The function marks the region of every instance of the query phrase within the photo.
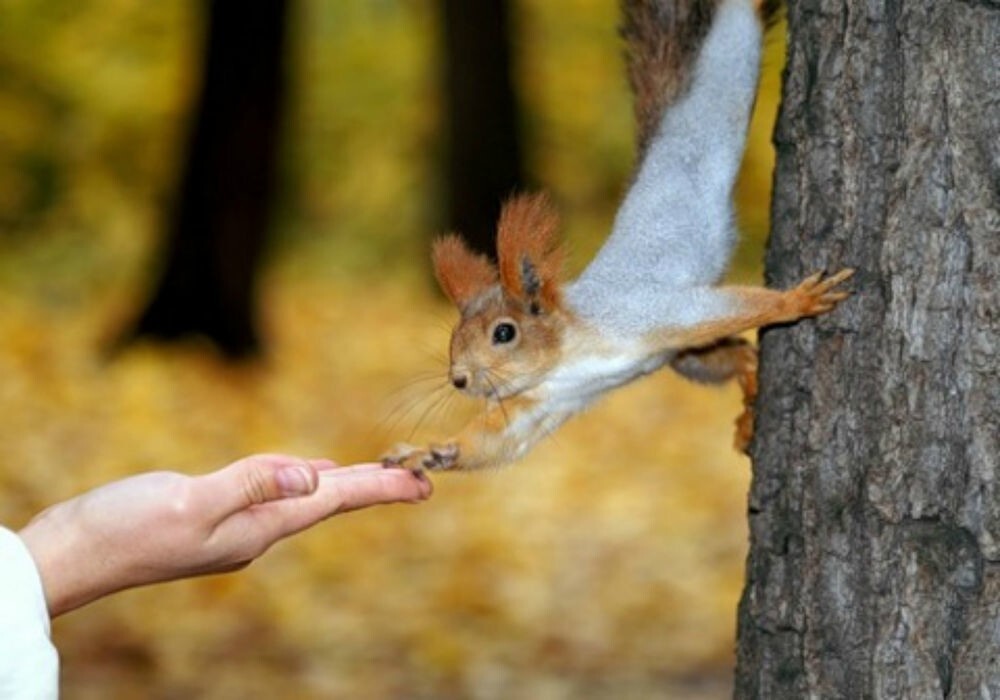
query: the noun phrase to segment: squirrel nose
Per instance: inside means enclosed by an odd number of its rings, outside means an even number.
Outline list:
[[[467,376],[463,374],[459,374],[452,377],[452,383],[456,389],[460,390],[465,388],[468,384],[468,380]]]

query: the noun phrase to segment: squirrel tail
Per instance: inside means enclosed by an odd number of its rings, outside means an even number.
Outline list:
[[[683,6],[688,28],[704,38],[667,48],[664,44],[678,37],[662,32],[662,25],[646,26],[636,32],[649,40],[631,44],[630,53],[644,61],[669,61],[685,44],[689,53],[680,66],[666,64],[646,66],[648,71],[671,70],[661,80],[677,82],[678,70],[682,81],[658,96],[649,95],[645,87],[636,96],[637,109],[647,116],[641,130],[642,147],[634,186],[640,192],[662,186],[664,168],[674,170],[695,185],[702,197],[728,202],[743,153],[750,114],[756,98],[760,63],[763,28],[755,0],[628,0],[646,6],[647,19],[665,16],[655,9],[670,5],[676,18],[682,15],[675,9]],[[654,81],[658,78],[637,75],[640,61],[635,61],[634,80]]]
[[[706,36],[719,0],[622,0],[623,23],[621,33],[625,41],[626,70],[633,97],[637,144],[637,162],[641,162],[667,107],[675,102],[680,94],[689,84],[698,49]]]
[[[616,215],[610,237],[575,284],[573,296],[579,308],[603,308],[602,290],[622,284],[621,280],[668,281],[675,286],[688,287],[715,283],[725,271],[737,233],[733,225],[732,190],[743,154],[750,115],[756,97],[762,38],[762,22],[753,0],[626,0],[629,75],[635,89],[640,147],[636,170],[630,187]]]
[[[608,240],[566,292],[568,306],[595,326],[633,335],[659,327],[689,325],[708,312],[698,290],[717,283],[727,267],[737,233],[733,220],[732,191],[744,149],[750,114],[756,97],[762,38],[762,18],[753,0],[625,0],[629,74],[635,91],[641,153],[633,180],[617,212]]]
[[[622,0],[623,25],[620,32],[624,38],[628,80],[634,96],[635,122],[637,126],[637,164],[642,162],[649,145],[655,136],[665,113],[691,86],[697,58],[720,7],[734,0]],[[781,0],[736,0],[739,4],[750,5],[752,1],[762,22],[769,24],[774,21],[781,6]]]

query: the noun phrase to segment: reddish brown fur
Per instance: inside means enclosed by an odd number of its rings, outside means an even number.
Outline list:
[[[564,257],[563,251],[558,244],[559,215],[544,193],[529,195],[519,195],[508,201],[502,209],[498,228],[497,247],[501,283],[506,293],[523,302],[537,301],[543,309],[550,310],[559,306],[561,299],[560,281]],[[525,263],[532,267],[540,285],[537,295],[533,297],[525,286]]]
[[[436,278],[445,294],[460,308],[487,288],[495,284],[497,280],[497,271],[487,257],[472,252],[458,235],[450,234],[435,241],[432,252],[432,260]]]
[[[457,236],[446,237],[434,247],[434,266],[442,288],[462,309],[462,318],[452,335],[450,375],[454,385],[468,395],[487,399],[486,414],[448,442],[426,448],[402,446],[384,461],[417,469],[471,469],[498,465],[514,460],[566,418],[558,412],[575,413],[546,381],[553,369],[587,352],[588,341],[602,339],[600,329],[585,329],[560,302],[561,251],[557,247],[558,215],[544,195],[525,195],[507,202],[501,214],[498,233],[499,270],[467,249]],[[743,388],[745,411],[738,421],[737,446],[744,449],[752,434],[753,402],[756,392],[756,351],[747,342],[730,337],[744,330],[826,312],[847,295],[834,288],[851,274],[847,269],[825,280],[816,275],[789,291],[734,287],[719,290],[732,295],[733,316],[679,328],[662,328],[640,338],[648,347],[647,358],[671,350],[681,350],[674,368],[689,376],[711,382],[735,377]],[[640,162],[666,110],[687,87],[695,57],[710,26],[718,0],[623,0],[629,76],[636,100]],[[509,340],[493,342],[499,323],[515,325],[516,332]],[[779,0],[755,0],[766,22],[773,14]],[[515,420],[530,411],[538,412],[526,420]]]
[[[504,397],[515,394],[542,381],[562,357],[560,351],[565,324],[571,321],[571,317],[560,309],[554,309],[545,314],[534,314],[516,299],[503,294],[486,293],[469,313],[465,313],[453,332],[450,351],[451,374],[467,376],[466,394],[484,397],[492,392]],[[509,343],[497,344],[492,342],[493,328],[498,321],[510,323],[516,327],[515,339]]]
[[[621,32],[626,42],[627,75],[634,97],[634,110],[637,127],[638,163],[640,163],[667,107],[676,101],[688,84],[695,56],[711,24],[717,0],[622,0],[624,21]]]

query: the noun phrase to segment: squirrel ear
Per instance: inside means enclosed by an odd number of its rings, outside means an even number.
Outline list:
[[[475,296],[497,282],[497,270],[486,256],[477,254],[470,250],[461,237],[455,234],[450,234],[435,240],[432,250],[432,260],[436,278],[445,294],[461,309]]]
[[[533,313],[557,307],[560,302],[560,280],[564,255],[558,244],[559,215],[546,195],[540,193],[531,195],[519,195],[506,202],[501,212],[498,229],[497,248],[501,284],[507,293],[529,305]]]

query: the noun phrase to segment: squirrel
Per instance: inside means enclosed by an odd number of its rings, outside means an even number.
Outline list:
[[[424,447],[401,445],[382,460],[388,465],[435,470],[482,469],[514,462],[566,421],[612,390],[666,366],[693,380],[717,384],[735,378],[743,389],[745,410],[737,421],[736,447],[745,449],[752,434],[757,362],[756,348],[736,334],[827,312],[849,295],[837,287],[853,273],[847,268],[825,278],[818,272],[790,290],[720,285],[736,236],[731,198],[757,88],[763,29],[777,3],[748,0],[625,0],[623,32],[637,127],[637,165],[606,242],[575,281],[563,284],[558,214],[545,194],[521,194],[504,203],[498,222],[497,264],[470,251],[458,235],[447,235],[434,243],[431,259],[439,285],[461,314],[450,340],[450,383],[462,393],[485,400],[486,412],[452,438]]]

